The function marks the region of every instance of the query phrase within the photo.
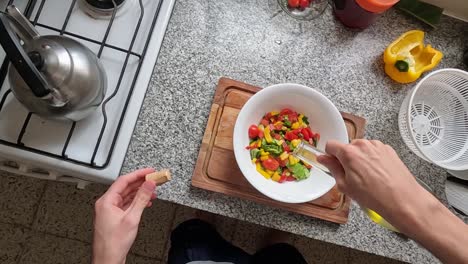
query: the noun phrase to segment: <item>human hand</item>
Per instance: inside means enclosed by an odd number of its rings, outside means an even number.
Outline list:
[[[327,155],[318,156],[318,161],[327,167],[335,178],[339,189],[363,206],[374,210],[386,217],[395,213],[400,208],[402,204],[407,204],[411,202],[422,188],[416,181],[412,174],[400,159],[395,151],[390,146],[375,140],[355,140],[348,144],[343,144],[336,141],[329,141],[326,146]]]
[[[154,169],[145,168],[120,177],[112,184],[105,194],[96,201],[95,206],[94,232],[93,245],[93,264],[104,263],[124,263],[128,252],[136,237],[140,220],[144,209],[152,205],[151,200],[156,198],[154,191],[157,185],[152,181],[145,181],[145,175],[154,172]]]

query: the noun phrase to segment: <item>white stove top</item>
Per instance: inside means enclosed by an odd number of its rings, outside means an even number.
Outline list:
[[[64,176],[69,176],[88,181],[110,182],[116,178],[119,174],[126,152],[147,88],[173,6],[175,0],[141,0],[144,8],[144,16],[140,15],[139,0],[126,0],[117,12],[100,57],[108,78],[106,98],[108,102],[87,118],[76,123],[47,120],[32,114],[25,127],[25,121],[28,117],[28,111],[20,104],[9,90],[8,77],[4,81],[0,91],[0,101],[5,98],[4,106],[0,111],[0,158],[4,160],[0,169],[8,170],[43,178],[55,179]],[[60,34],[60,32],[52,29],[64,30],[64,35],[77,39],[98,54],[109,24],[110,18],[93,18],[84,12],[80,0],[77,0],[65,27],[64,26],[72,0],[46,0],[37,2],[30,17],[30,21],[37,22],[36,27],[41,34]],[[130,48],[134,33],[140,19],[141,23],[126,64],[127,52]],[[12,2],[23,11],[28,1],[17,0]],[[119,132],[118,127],[126,102],[127,106]],[[0,46],[0,63],[6,56]],[[104,120],[103,107],[107,116],[107,122],[103,130]],[[6,3],[2,0],[0,7],[4,11]],[[23,146],[18,146],[17,141],[20,136]],[[43,1],[43,6],[36,20],[36,16]],[[151,28],[155,18],[156,23],[152,33]],[[101,129],[103,133],[100,143],[98,143]],[[143,57],[147,41],[150,41]],[[110,149],[116,137],[114,149]]]

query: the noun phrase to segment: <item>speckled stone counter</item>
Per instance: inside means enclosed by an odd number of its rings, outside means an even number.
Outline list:
[[[288,82],[300,83],[317,89],[331,99],[339,109],[365,117],[368,121],[366,137],[380,140],[394,147],[414,174],[428,183],[441,200],[445,201],[444,184],[446,174],[443,170],[431,165],[412,154],[402,141],[398,129],[397,118],[400,105],[410,86],[395,84],[383,72],[382,53],[386,46],[402,33],[412,29],[422,29],[428,32],[426,41],[444,52],[444,57],[438,68],[456,67],[462,69],[462,52],[468,42],[468,24],[444,16],[438,30],[433,30],[396,11],[390,10],[371,27],[361,32],[354,32],[346,29],[334,19],[330,8],[319,18],[314,21],[299,23],[280,11],[274,0],[199,0],[178,0],[173,13],[154,73],[124,165],[123,173],[145,166],[173,169],[174,180],[159,189],[159,198],[192,207],[372,253],[400,260],[416,263],[427,263],[436,261],[432,255],[412,241],[373,224],[363,213],[356,204],[352,205],[348,223],[344,225],[338,225],[206,191],[191,187],[191,179],[218,79],[225,76],[263,87],[277,83]]]

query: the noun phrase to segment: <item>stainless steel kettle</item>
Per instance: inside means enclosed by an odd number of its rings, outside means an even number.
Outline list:
[[[62,119],[77,121],[92,113],[101,103],[105,95],[107,84],[106,74],[99,60],[94,53],[81,43],[65,36],[53,35],[40,36],[34,27],[21,13],[16,7],[11,5],[7,7],[7,13],[0,13],[0,43],[11,62],[8,74],[11,89],[17,99],[29,110],[45,118]],[[25,43],[21,46],[20,39]]]

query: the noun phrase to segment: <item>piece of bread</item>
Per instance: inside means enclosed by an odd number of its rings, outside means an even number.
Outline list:
[[[171,174],[169,170],[165,169],[166,170],[157,171],[146,175],[145,178],[147,180],[151,180],[155,182],[157,186],[161,185],[171,180]]]

